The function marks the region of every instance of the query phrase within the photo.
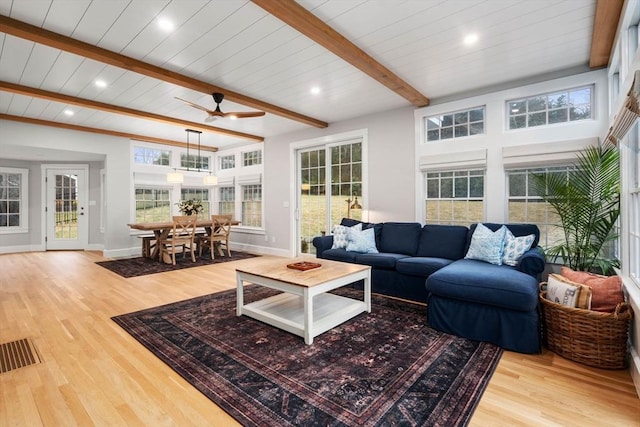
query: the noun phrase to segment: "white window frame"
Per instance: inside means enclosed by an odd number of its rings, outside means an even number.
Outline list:
[[[623,149],[626,154],[626,164],[623,165],[623,170],[628,170],[624,178],[628,181],[623,183],[623,190],[621,208],[621,217],[625,217],[628,234],[622,238],[627,240],[628,254],[623,260],[623,270],[628,272],[628,275],[637,287],[640,288],[640,125],[636,121],[636,125],[631,129],[626,138]]]
[[[595,94],[595,84],[580,86],[532,95],[526,97],[507,100],[505,104],[506,124],[507,131],[517,131],[527,129],[544,128],[544,127],[560,125],[585,120],[594,120]],[[589,88],[590,94],[589,109],[590,113],[589,117],[571,120],[571,111],[572,105],[570,101],[571,92],[575,92]],[[542,97],[547,97],[559,94],[567,94],[568,98],[567,102],[567,106],[561,109],[560,108],[550,109],[546,101],[544,110],[529,111],[529,101]],[[566,120],[549,124],[549,111],[559,111],[566,110],[567,114]],[[529,116],[532,114],[540,114],[545,112],[545,124],[529,126]],[[525,126],[521,127],[511,127],[511,117],[524,117],[525,121]],[[516,103],[525,103],[525,110],[523,113],[519,107],[516,111]]]
[[[147,184],[136,183],[134,184],[133,201],[133,216],[132,221],[137,224],[137,214],[136,203],[137,205],[136,191],[139,189],[146,189],[167,191],[169,195],[169,214],[167,218],[159,221],[170,221],[173,214],[173,190],[171,186],[163,185],[151,185]],[[146,218],[144,222],[147,222]]]
[[[426,117],[423,119],[424,135],[424,143],[431,143],[455,140],[483,135],[486,133],[486,106],[483,105],[465,109],[443,113]],[[471,120],[471,113],[481,109],[482,115],[482,120]],[[472,126],[482,123],[482,132],[471,133]],[[456,124],[457,117],[466,114],[467,120]],[[451,129],[451,136],[444,138],[442,136],[444,129]],[[457,136],[457,129],[466,127],[466,134]],[[429,139],[430,132],[438,132],[438,139]],[[451,116],[451,125],[443,125],[446,116]],[[430,124],[435,127],[429,128]]]
[[[185,191],[205,194],[206,198],[202,197],[192,196],[188,196],[188,198],[195,198],[201,200],[203,207],[203,212],[199,213],[198,216],[199,219],[210,219],[212,212],[211,196],[211,192],[210,188],[206,187],[194,186],[186,184],[182,184],[180,188],[180,200],[185,200],[183,193]]]
[[[261,148],[256,150],[246,151],[242,152],[242,167],[248,167],[262,165],[262,152]]]
[[[243,226],[247,227],[256,228],[260,228],[260,229],[264,227],[264,213],[263,192],[262,183],[240,183],[240,192],[241,219]],[[248,221],[245,217],[245,203],[251,203],[260,201],[260,224],[253,224],[252,221]],[[251,194],[259,194],[259,200],[254,199],[246,200],[245,197],[245,190],[253,188],[251,187],[255,187],[256,191]]]
[[[486,182],[486,173],[485,169],[471,169],[467,170],[433,171],[424,171],[423,176],[425,192],[424,194],[425,208],[424,219],[425,223],[434,224],[459,225],[470,226],[471,224],[483,221],[485,216]],[[428,216],[430,202],[436,202],[440,205],[443,202],[450,204],[451,217],[447,218],[441,218],[442,210],[438,206],[436,219]],[[470,195],[471,188],[470,179],[482,177],[482,196],[474,196]],[[482,210],[480,218],[472,218],[469,214],[469,210],[470,202],[482,202]],[[451,197],[442,197],[442,181],[451,179]],[[463,218],[458,218],[454,215],[460,210],[455,208],[456,202],[465,202],[466,206],[465,211],[467,215]],[[464,195],[456,193],[456,180],[466,180],[466,190]],[[429,183],[438,181],[438,197],[431,197],[429,194]]]
[[[143,145],[135,145],[133,148],[133,163],[137,165],[169,166],[171,166],[172,153],[171,150],[166,150],[158,148],[151,147]],[[161,159],[163,154],[166,155],[167,164],[159,164],[151,162],[151,163],[144,161],[138,161],[139,158],[137,154],[137,150],[142,150],[143,154],[142,159],[148,159],[152,157],[151,155],[154,154],[158,155]]]
[[[16,174],[20,175],[20,187],[19,212],[20,220],[19,218],[20,226],[4,226],[0,227],[0,234],[10,234],[29,233],[29,191],[28,193],[29,185],[28,179],[30,170],[21,168],[0,167],[0,174]]]
[[[236,215],[236,189],[234,185],[222,185],[217,188],[217,210],[218,214],[231,214],[235,219]],[[231,200],[227,199],[226,194],[223,198],[223,190],[230,189],[233,194],[233,198]],[[226,209],[222,209],[223,206],[230,205],[234,208],[230,211]]]
[[[235,169],[235,158],[236,158],[235,154],[231,154],[227,155],[223,155],[218,157],[218,164],[219,170],[226,170]]]

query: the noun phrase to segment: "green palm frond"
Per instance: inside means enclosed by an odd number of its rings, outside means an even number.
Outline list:
[[[579,153],[575,167],[568,175],[563,173],[534,174],[532,182],[537,192],[559,215],[565,235],[565,243],[546,249],[550,257],[560,257],[563,263],[576,270],[590,271],[597,268],[606,273],[610,272],[612,266],[617,265],[617,260],[606,259],[602,256],[603,248],[618,238],[614,232],[620,209],[620,180],[619,153],[617,149],[612,147],[590,147]]]

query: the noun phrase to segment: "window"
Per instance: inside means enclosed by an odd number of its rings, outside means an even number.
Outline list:
[[[242,225],[250,227],[262,227],[262,184],[253,184],[251,185],[241,185],[242,193]]]
[[[171,221],[171,210],[170,189],[136,186],[135,191],[135,222],[146,222]]]
[[[28,232],[28,169],[8,168],[4,168],[0,167],[0,233],[5,233]]]
[[[484,134],[484,121],[485,111],[484,107],[481,107],[472,109],[428,117],[425,119],[426,135],[426,139],[428,142],[469,136],[474,135]]]
[[[347,144],[330,147],[329,152],[331,192],[331,214],[332,224],[339,224],[342,217],[347,216],[351,218],[361,220],[362,218],[362,209],[351,209],[351,205],[355,202],[355,198],[359,196],[362,201],[362,142]],[[320,177],[327,178],[316,168],[314,171],[314,164],[316,164],[315,153],[310,151],[308,174],[310,181],[305,181],[304,158],[302,166],[303,182],[314,182],[314,176],[317,172]],[[323,161],[325,156],[317,154],[317,162]]]
[[[592,86],[545,94],[539,95],[533,97],[507,101],[508,112],[509,130],[517,129],[555,124],[588,119],[592,118]]]
[[[134,147],[134,163],[139,164],[170,166],[170,151],[150,148],[144,147]]]
[[[262,151],[260,150],[254,150],[256,151],[244,152],[243,155],[243,166],[247,167],[248,166],[258,165],[262,164]]]
[[[221,215],[225,214],[229,214],[235,218],[235,187],[219,187],[219,198],[218,211]]]
[[[621,212],[621,215],[628,215],[629,221],[629,275],[640,287],[640,125],[636,124],[634,128],[628,133],[629,148],[628,152],[630,156],[629,162],[627,163],[630,167],[629,178],[629,193],[627,196],[628,202],[626,210]]]
[[[235,155],[227,155],[219,157],[220,161],[220,169],[222,170],[235,168]]]
[[[484,215],[484,170],[472,170],[468,171],[432,172],[426,172],[426,217],[425,222],[439,224],[451,224],[468,226],[474,223],[483,221]]]
[[[209,189],[201,188],[181,188],[181,200],[196,199],[201,200],[203,207],[203,211],[197,215],[199,219],[209,219],[211,215],[209,199]]]
[[[535,174],[559,174],[566,175],[568,180],[570,172],[573,168],[569,166],[562,166],[558,167],[534,169],[513,170],[507,172],[508,186],[508,223],[534,223],[540,228],[540,245],[544,248],[552,247],[564,242],[564,233],[560,218],[554,209],[535,192],[531,176]]]
[[[200,169],[209,170],[209,157],[195,155],[191,155],[181,154],[181,167],[185,168],[196,169]]]

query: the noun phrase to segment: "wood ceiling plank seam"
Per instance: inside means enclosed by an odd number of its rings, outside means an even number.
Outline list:
[[[24,74],[18,83],[28,86],[37,87],[41,87],[46,76],[59,55],[60,51],[39,44],[33,43],[34,49],[29,61],[26,65]]]
[[[85,99],[81,99],[71,96],[39,89],[31,88],[6,82],[0,82],[0,90],[4,90],[28,96],[33,96],[57,102],[66,103],[100,110],[125,115],[136,118],[142,118],[163,123],[170,123],[179,126],[183,126],[206,132],[220,133],[230,136],[261,142],[265,139],[259,136],[217,127],[204,125],[197,123],[170,117],[162,116],[151,113]]]
[[[277,3],[264,0],[251,0],[256,4],[315,41],[342,58],[418,107],[426,106],[429,102],[428,98],[422,94],[386,67],[322,21],[314,15],[292,0],[283,0]]]
[[[75,125],[66,123],[62,123],[54,121],[41,120],[4,114],[0,114],[0,120],[7,120],[52,127],[67,129],[78,131],[116,136],[137,140],[157,143],[161,144],[186,148],[186,143],[182,142],[142,135],[138,135],[130,133],[115,131],[107,129],[100,129]],[[218,148],[204,145],[200,145],[201,150],[214,152],[219,150]]]
[[[71,37],[82,40],[93,45],[99,45],[101,40],[110,28],[112,23],[116,21],[118,16],[122,14],[130,0],[109,0],[108,2],[100,1],[93,1],[87,11],[75,27]]]
[[[4,16],[0,16],[0,32],[6,32],[11,31],[13,35],[33,41],[62,49],[70,49],[77,55],[87,57],[136,72],[181,86],[206,93],[223,92],[226,98],[250,107],[298,121],[316,127],[327,127],[328,123],[238,93],[183,75],[131,58],[73,39],[56,34]]]

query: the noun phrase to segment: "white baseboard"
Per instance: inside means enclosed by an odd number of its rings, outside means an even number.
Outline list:
[[[263,255],[268,255],[286,257],[291,257],[291,254],[289,250],[283,249],[273,248],[261,246],[247,244],[243,244],[235,243],[231,242],[231,251],[235,250],[240,251],[253,253]]]
[[[640,356],[637,352],[635,348],[632,347],[630,353],[630,365],[629,370],[636,389],[636,393],[640,398]]]
[[[16,253],[29,252],[34,252],[45,251],[45,246],[40,244],[35,245],[27,245],[5,246],[0,246],[0,254]]]
[[[141,247],[137,246],[136,247],[119,249],[105,250],[103,248],[103,256],[106,258],[128,258],[132,257],[141,256]]]
[[[640,289],[630,278],[620,274],[622,278],[627,300],[634,313],[634,317],[631,321],[632,324],[630,328],[629,340],[630,354],[630,365],[629,370],[636,389],[637,394],[640,398]]]
[[[88,245],[85,249],[85,250],[90,251],[103,251],[104,249],[104,245],[102,244],[88,244]]]

